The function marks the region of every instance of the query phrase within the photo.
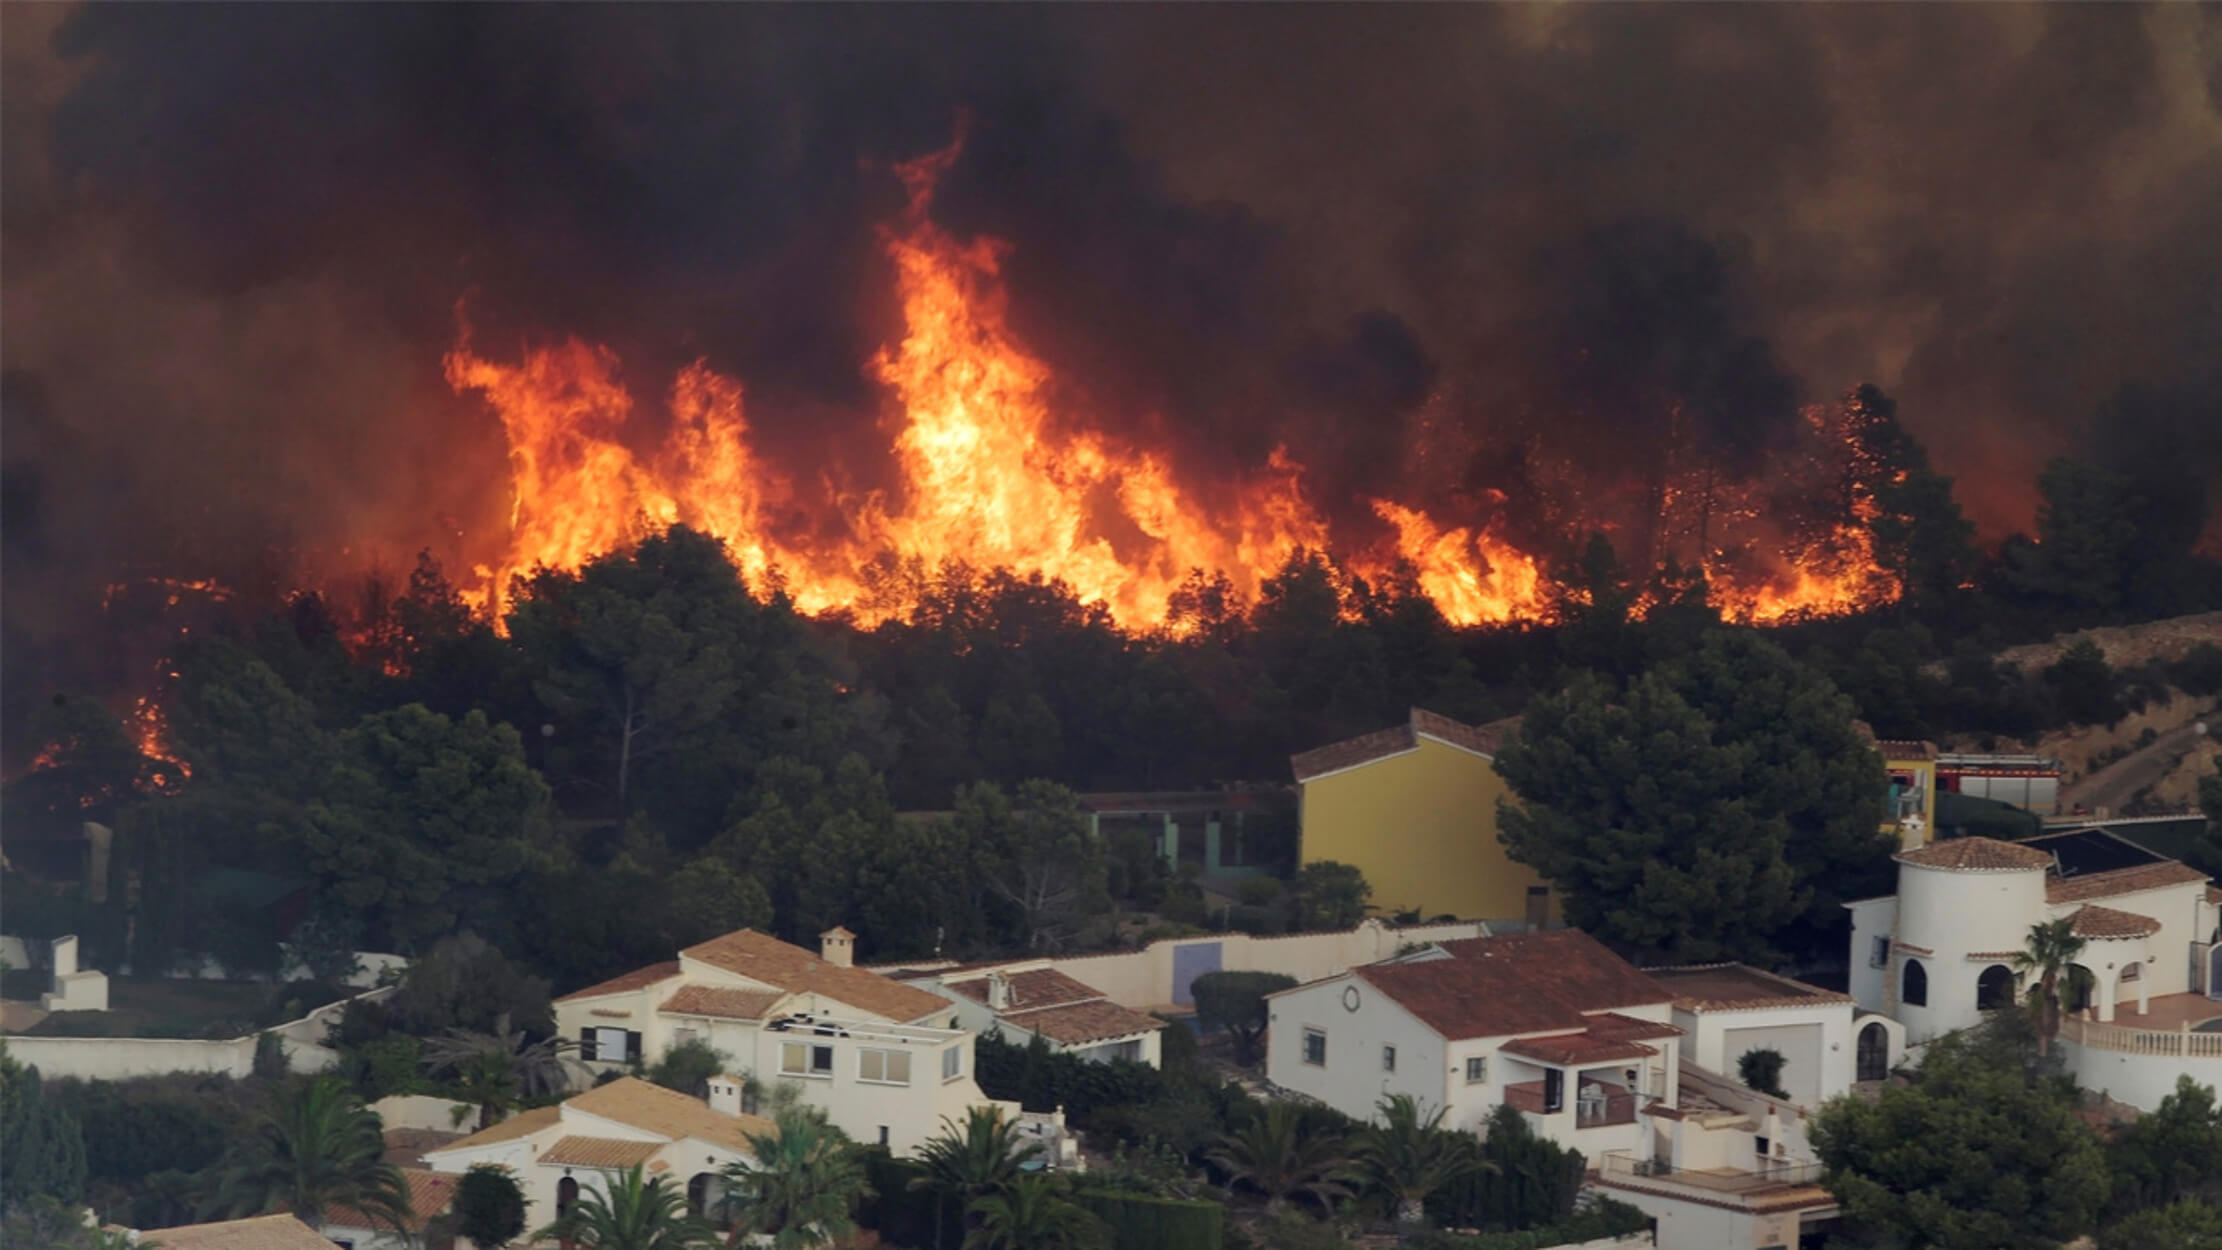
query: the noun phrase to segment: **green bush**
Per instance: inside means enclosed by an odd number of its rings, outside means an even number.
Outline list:
[[[1494,1165],[1494,1171],[1465,1176],[1429,1196],[1427,1212],[1440,1225],[1504,1231],[1524,1230],[1557,1223],[1572,1217],[1575,1200],[1584,1181],[1585,1162],[1581,1153],[1536,1135],[1517,1110],[1505,1105],[1495,1111],[1481,1149],[1483,1158]]]
[[[1588,1211],[1543,1228],[1463,1236],[1441,1232],[1426,1233],[1405,1243],[1409,1250],[1539,1250],[1644,1232],[1652,1227],[1652,1218],[1634,1206],[1608,1198],[1600,1198]]]
[[[1084,1190],[1075,1194],[1073,1200],[1099,1217],[1110,1228],[1112,1250],[1220,1250],[1224,1236],[1225,1210],[1219,1203],[1160,1198],[1143,1194]]]
[[[1091,1062],[1070,1054],[1053,1053],[1038,1039],[1025,1047],[1005,1042],[991,1034],[981,1034],[976,1043],[976,1075],[981,1088],[991,1098],[1020,1101],[1028,1111],[1047,1112],[1062,1106],[1076,1128],[1089,1129],[1099,1109],[1150,1103],[1164,1096],[1165,1082],[1158,1069],[1136,1061]]]
[[[926,1169],[915,1162],[894,1158],[884,1147],[871,1146],[860,1151],[872,1195],[859,1204],[856,1219],[861,1226],[875,1230],[885,1243],[927,1250],[937,1247],[954,1250],[965,1238],[961,1212],[956,1204],[933,1192],[911,1189],[911,1182],[927,1175]]]

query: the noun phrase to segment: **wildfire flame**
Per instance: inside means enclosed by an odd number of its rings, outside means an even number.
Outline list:
[[[1171,594],[1192,569],[1223,573],[1246,596],[1300,548],[1338,550],[1348,571],[1375,578],[1405,571],[1454,625],[1549,619],[1552,595],[1539,560],[1482,528],[1445,524],[1405,501],[1370,500],[1392,537],[1352,551],[1305,496],[1303,467],[1284,449],[1208,503],[1185,489],[1159,453],[1123,443],[1051,407],[1052,373],[1010,330],[1000,273],[1008,246],[992,238],[957,240],[930,219],[933,190],[961,149],[959,144],[895,168],[908,193],[908,211],[880,232],[903,312],[904,334],[867,365],[898,403],[888,449],[898,474],[895,490],[838,499],[841,522],[806,536],[786,536],[773,521],[793,509],[792,485],[752,453],[742,385],[698,361],[678,374],[666,401],[671,431],[650,451],[635,451],[634,406],[611,350],[572,339],[533,349],[509,364],[476,353],[467,325],[445,364],[451,386],[483,395],[509,439],[511,519],[502,551],[479,567],[470,599],[499,622],[512,578],[540,566],[568,569],[679,521],[724,539],[751,586],[781,585],[804,612],[844,609],[869,626],[911,606],[889,568],[933,571],[950,562],[1060,579],[1132,630],[1163,625]],[[1740,580],[1715,572],[1715,599],[1730,615],[1761,622],[1870,606],[1896,596],[1855,528],[1765,575]]]

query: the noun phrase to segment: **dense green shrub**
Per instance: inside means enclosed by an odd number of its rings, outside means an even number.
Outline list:
[[[1152,1103],[1163,1097],[1167,1085],[1159,1070],[1144,1063],[1128,1061],[1091,1062],[1069,1054],[1052,1053],[1038,1038],[1025,1047],[1005,1042],[991,1034],[981,1034],[976,1045],[976,1075],[982,1089],[992,1098],[1020,1101],[1028,1111],[1047,1112],[1062,1106],[1073,1126],[1084,1129],[1092,1127],[1099,1109]]]
[[[1442,1225],[1490,1230],[1518,1230],[1553,1224],[1570,1218],[1586,1172],[1583,1155],[1535,1134],[1518,1111],[1503,1105],[1493,1114],[1481,1154],[1495,1169],[1461,1178],[1430,1196],[1427,1206],[1429,1216]]]
[[[1537,1250],[1640,1233],[1652,1228],[1652,1218],[1632,1205],[1602,1197],[1586,1211],[1546,1227],[1463,1236],[1440,1232],[1427,1233],[1405,1243],[1412,1250]]]
[[[1084,1190],[1075,1194],[1073,1200],[1102,1219],[1111,1231],[1113,1250],[1219,1250],[1224,1237],[1225,1212],[1221,1203],[1161,1198],[1143,1194]]]
[[[955,1204],[936,1192],[911,1188],[911,1182],[929,1175],[924,1167],[912,1161],[894,1158],[884,1147],[871,1146],[860,1151],[871,1195],[859,1205],[856,1218],[860,1226],[875,1230],[885,1243],[925,1250],[955,1250],[965,1239],[962,1216]]]

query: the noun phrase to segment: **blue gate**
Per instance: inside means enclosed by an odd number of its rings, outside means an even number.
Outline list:
[[[1207,942],[1176,946],[1173,951],[1172,978],[1173,1001],[1176,1005],[1193,1006],[1192,985],[1197,976],[1221,970],[1222,947],[1220,942]]]

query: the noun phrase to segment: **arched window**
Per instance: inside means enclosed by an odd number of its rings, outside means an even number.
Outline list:
[[[1906,1005],[1926,1006],[1927,979],[1925,970],[1918,960],[1908,959],[1903,967],[1900,1001]]]
[[[2014,976],[2006,965],[1990,965],[1979,974],[1977,989],[1977,1006],[1979,1010],[1993,1010],[2013,1006],[2015,994]]]
[[[1880,1022],[1871,1022],[1862,1029],[1856,1044],[1856,1080],[1864,1082],[1884,1080],[1888,1074],[1888,1033]]]
[[[701,1217],[712,1214],[709,1209],[713,1200],[712,1187],[716,1175],[709,1172],[701,1172],[694,1175],[687,1184],[687,1207],[690,1214]]]
[[[556,1211],[559,1217],[567,1213],[578,1199],[579,1183],[574,1177],[564,1176],[559,1182],[557,1189]]]

